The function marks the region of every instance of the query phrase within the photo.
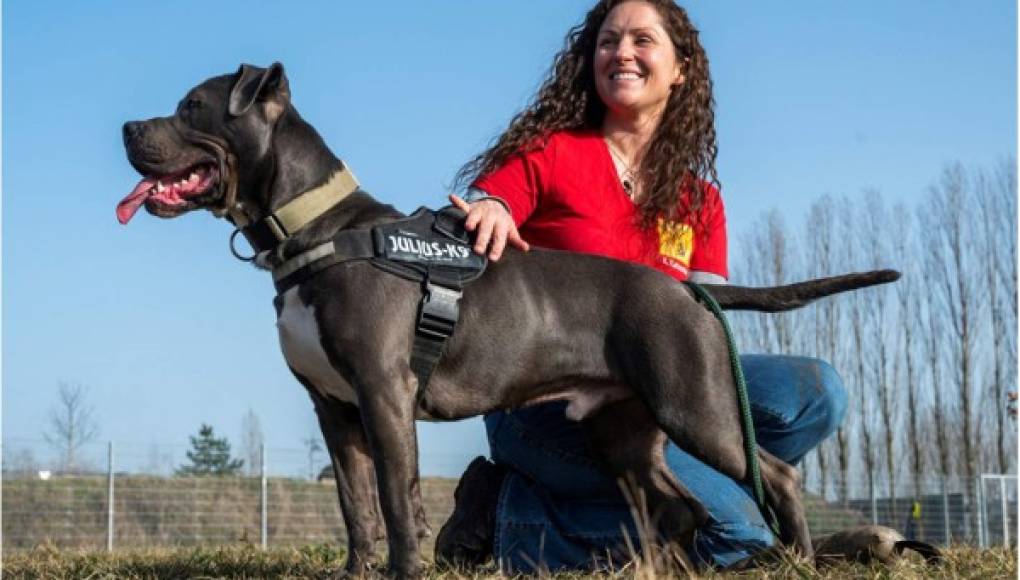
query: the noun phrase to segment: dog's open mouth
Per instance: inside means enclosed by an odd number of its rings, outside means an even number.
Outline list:
[[[174,209],[183,209],[189,204],[189,200],[209,191],[214,187],[218,179],[218,171],[214,165],[207,163],[202,163],[190,167],[182,171],[163,176],[147,176],[140,180],[133,190],[116,206],[117,218],[121,224],[127,224],[142,205],[148,203],[150,211],[154,209],[167,211],[160,213],[173,214]]]

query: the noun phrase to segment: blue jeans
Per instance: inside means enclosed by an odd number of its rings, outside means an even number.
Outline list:
[[[510,412],[487,414],[485,421],[493,460],[511,468],[502,486],[497,510],[494,553],[503,570],[510,573],[531,573],[540,570],[592,569],[630,560],[625,537],[629,537],[638,549],[636,528],[616,480],[594,456],[582,427],[564,418],[564,403],[556,402]],[[747,355],[740,357],[746,379],[758,443],[774,455],[793,465],[837,428],[846,411],[847,395],[840,379],[829,363],[813,358],[772,355]],[[772,545],[774,540],[747,487],[707,466],[669,442],[665,460],[681,482],[704,504],[710,516],[687,551],[697,565],[724,567]]]

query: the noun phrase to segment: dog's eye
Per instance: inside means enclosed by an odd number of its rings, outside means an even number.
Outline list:
[[[195,111],[201,109],[203,105],[202,101],[195,98],[190,98],[185,101],[183,105],[183,109],[189,111]]]

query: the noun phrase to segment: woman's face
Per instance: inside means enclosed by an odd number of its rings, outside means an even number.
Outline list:
[[[611,10],[602,25],[597,36],[594,72],[597,92],[611,115],[631,117],[649,113],[660,114],[664,109],[672,88],[683,81],[672,42],[655,7],[645,2],[635,0],[620,4]]]

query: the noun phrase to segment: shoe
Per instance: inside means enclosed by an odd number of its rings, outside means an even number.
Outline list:
[[[435,560],[437,564],[460,568],[476,567],[485,563],[493,554],[493,544],[497,503],[501,487],[506,474],[506,468],[495,464],[480,455],[470,463],[462,476],[454,493],[455,506],[452,514],[439,531],[435,546]]]
[[[875,525],[862,525],[814,539],[815,558],[818,565],[825,565],[847,560],[865,563],[876,561],[889,565],[903,556],[904,551],[911,550],[921,554],[929,564],[937,564],[943,559],[939,550],[933,546],[923,542],[907,540],[897,531],[887,527]]]

